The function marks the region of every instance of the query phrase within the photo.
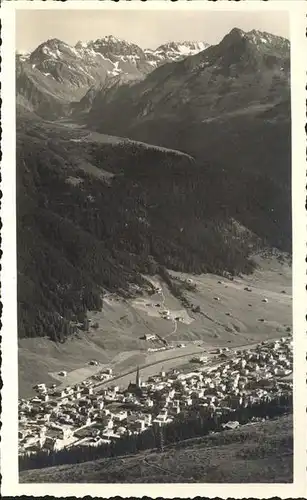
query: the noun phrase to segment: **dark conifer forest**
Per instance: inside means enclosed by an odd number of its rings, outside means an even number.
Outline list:
[[[291,250],[290,188],[286,179],[273,177],[267,173],[241,169],[240,178],[219,164],[207,163],[205,156],[201,159],[128,141],[116,143],[72,140],[73,135],[67,128],[53,125],[47,122],[24,120],[20,117],[18,122],[17,145],[17,204],[19,336],[48,336],[59,343],[78,328],[86,329],[86,311],[103,309],[103,290],[110,290],[130,297],[145,285],[143,274],[153,275],[163,268],[194,273],[210,272],[222,275],[227,272],[233,275],[252,272],[254,267],[250,254],[261,247],[274,246],[283,250]]]

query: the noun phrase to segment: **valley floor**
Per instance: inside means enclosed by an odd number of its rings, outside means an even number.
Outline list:
[[[134,371],[137,365],[144,367],[145,378],[163,369],[167,370],[187,364],[193,355],[218,347],[235,347],[254,344],[270,338],[274,339],[283,336],[292,329],[292,306],[291,267],[285,262],[279,262],[276,258],[258,259],[259,267],[253,275],[236,278],[232,281],[212,275],[197,276],[178,273],[171,273],[182,281],[191,280],[196,286],[195,290],[184,292],[190,303],[199,307],[198,312],[185,309],[178,299],[172,295],[165,284],[160,281],[161,292],[138,300],[127,301],[114,296],[108,296],[104,301],[104,306],[102,312],[89,312],[89,318],[93,324],[97,323],[98,327],[69,339],[63,344],[58,345],[45,338],[21,339],[19,343],[19,397],[28,397],[34,394],[33,385],[39,383],[69,385],[80,382],[105,367],[111,367],[115,376],[119,377],[127,374],[120,382],[125,385],[135,376]],[[165,340],[172,349],[168,350],[152,351],[164,345],[158,340],[143,340],[144,334],[157,335]],[[169,320],[161,317],[161,309],[167,310],[170,315]],[[65,380],[57,374],[62,370],[69,372]],[[99,366],[88,365],[91,359],[98,360]],[[182,321],[173,320],[176,315],[181,317]]]

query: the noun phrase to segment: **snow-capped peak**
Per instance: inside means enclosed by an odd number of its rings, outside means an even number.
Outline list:
[[[54,38],[48,40],[39,47],[48,47],[52,49],[56,49],[71,47],[65,42],[63,42],[63,41],[56,38]]]
[[[289,48],[289,44],[290,44],[289,40],[283,37],[266,32],[254,29],[250,31],[246,32],[238,28],[234,28],[224,37],[223,41],[231,41],[235,40],[244,39],[249,42],[253,43],[255,45],[266,45],[275,46],[280,48],[283,46]]]
[[[72,50],[72,47],[66,43],[58,39],[54,38],[55,39],[50,39],[42,43],[31,53],[30,58],[32,62],[38,63],[43,61],[47,59],[59,60],[64,58],[71,54]]]
[[[24,62],[28,60],[30,56],[30,53],[25,51],[19,50],[16,52],[16,56],[19,61]]]
[[[105,36],[101,38],[101,40],[105,40],[106,42],[115,43],[128,43],[129,45],[129,42],[127,42],[124,40],[116,37],[112,35],[105,35]]]
[[[283,57],[288,58],[290,43],[286,38],[262,31],[254,29],[250,31],[246,32],[238,28],[233,28],[222,40],[219,44],[215,46],[214,51],[219,53],[225,64],[233,64],[236,60],[242,62],[244,58],[246,65],[253,61],[252,65],[259,64],[272,64],[272,55],[278,59]]]
[[[21,56],[25,56],[29,55],[29,52],[24,50],[17,50],[16,53],[16,55]]]
[[[203,41],[182,41],[180,42],[168,42],[163,44],[159,46],[155,49],[145,49],[145,54],[149,63],[153,66],[157,67],[165,62],[171,62],[178,61],[192,55],[194,55],[207,49],[210,45]]]
[[[161,51],[178,53],[184,55],[193,55],[201,51],[206,49],[210,45],[205,42],[201,41],[184,41],[182,42],[171,42],[160,45],[156,50],[156,52],[161,52]]]
[[[83,41],[82,42],[81,40],[77,42],[75,46],[76,49],[82,49],[87,48],[88,44],[87,42]]]

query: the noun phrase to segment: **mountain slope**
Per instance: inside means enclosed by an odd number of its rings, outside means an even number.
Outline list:
[[[183,483],[187,482],[216,483],[257,483],[288,483],[293,481],[293,471],[292,416],[284,416],[275,420],[243,426],[235,431],[225,431],[219,434],[196,439],[191,439],[172,446],[165,447],[165,451],[159,453],[155,451],[120,457],[96,460],[79,464],[58,466],[21,472],[20,479],[21,483],[44,482],[71,483],[75,482],[98,483],[165,483],[174,482]]]
[[[62,340],[85,321],[87,309],[101,309],[104,289],[131,296],[146,286],[142,274],[156,274],[164,266],[178,271],[228,273],[249,272],[254,268],[249,256],[258,241],[248,232],[238,230],[230,209],[234,193],[228,193],[228,179],[223,185],[210,165],[206,170],[191,157],[183,153],[145,144],[92,133],[86,130],[43,122],[31,122],[20,117],[18,121],[17,148],[18,251],[19,336],[49,336],[53,339]]]

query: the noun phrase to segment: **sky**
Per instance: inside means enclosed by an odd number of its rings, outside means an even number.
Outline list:
[[[73,46],[78,40],[87,41],[110,35],[135,43],[143,48],[155,48],[164,42],[189,40],[194,41],[204,41],[210,44],[217,44],[234,26],[247,31],[254,29],[268,32],[289,38],[288,12],[279,11],[249,11],[226,11],[149,11],[79,10],[29,10],[16,10],[16,50],[27,52],[34,49],[41,43],[51,38],[57,38]]]

